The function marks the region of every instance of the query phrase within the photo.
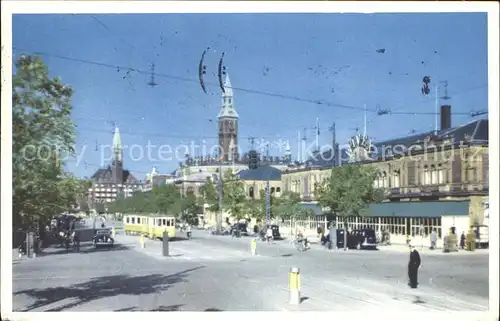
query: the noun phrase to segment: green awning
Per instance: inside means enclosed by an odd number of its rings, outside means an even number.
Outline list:
[[[364,216],[379,217],[440,217],[444,215],[469,216],[469,200],[463,201],[445,201],[423,202],[394,202],[375,204],[370,204],[366,209],[362,210],[360,214]]]

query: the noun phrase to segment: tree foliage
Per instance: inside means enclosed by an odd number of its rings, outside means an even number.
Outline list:
[[[205,182],[203,186],[202,193],[201,197],[203,201],[203,203],[208,205],[207,210],[211,212],[215,212],[219,211],[219,201],[218,188],[213,182],[211,177],[207,177]]]
[[[195,192],[188,190],[183,198],[182,207],[183,207],[181,219],[191,225],[198,225],[198,214],[202,213],[199,205],[199,201],[194,193]]]
[[[137,191],[130,197],[119,199],[114,202],[106,204],[109,212],[118,213],[163,213],[169,215],[180,216],[183,206],[181,194],[174,184],[166,184],[168,185],[155,186],[151,192],[147,192]]]
[[[374,188],[373,183],[376,176],[376,170],[371,167],[365,167],[354,164],[350,164],[339,167],[333,168],[331,172],[331,176],[325,179],[320,183],[316,185],[316,194],[319,204],[323,207],[328,207],[334,214],[343,216],[354,215],[359,215],[360,211],[368,204],[373,202],[380,196],[378,190]]]
[[[12,109],[13,135],[12,157],[13,185],[13,222],[16,227],[27,227],[42,223],[54,215],[63,211],[69,211],[78,201],[82,196],[82,189],[85,185],[71,175],[64,172],[64,158],[75,154],[75,126],[70,116],[72,111],[71,99],[73,92],[72,88],[63,84],[58,77],[53,78],[49,76],[48,69],[40,57],[28,56],[22,56],[16,61],[13,79]]]
[[[246,202],[245,189],[244,182],[239,179],[231,170],[227,170],[224,174],[223,185],[223,207],[234,219],[239,220],[245,218],[246,214],[245,206]]]
[[[293,218],[299,218],[303,212],[300,206],[300,194],[290,191],[285,191],[278,200],[275,208],[276,216],[286,219]]]

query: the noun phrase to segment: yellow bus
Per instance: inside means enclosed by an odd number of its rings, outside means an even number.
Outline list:
[[[163,239],[163,231],[167,231],[170,239],[176,238],[176,221],[175,217],[161,214],[129,214],[123,216],[124,231],[126,235],[138,235],[142,234],[152,239]]]

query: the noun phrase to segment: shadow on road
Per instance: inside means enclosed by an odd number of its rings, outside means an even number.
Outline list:
[[[31,289],[12,293],[16,295],[24,294],[37,299],[34,303],[21,312],[27,312],[31,310],[36,309],[67,299],[72,299],[73,302],[57,307],[46,310],[49,311],[60,311],[72,308],[99,299],[113,297],[119,295],[138,295],[156,293],[164,291],[170,288],[173,284],[187,282],[187,277],[189,273],[205,267],[199,266],[194,268],[185,270],[174,274],[168,275],[156,274],[144,276],[138,276],[118,275],[95,278],[87,282],[75,284],[67,287],[58,287],[42,289]]]
[[[114,310],[114,312],[143,312],[147,311],[158,312],[162,312],[179,311],[183,304],[177,304],[179,305],[160,306],[154,309],[148,310],[141,309],[137,307],[131,307]]]
[[[121,244],[116,244],[113,246],[99,246],[94,248],[92,243],[85,243],[80,246],[80,251],[76,252],[72,247],[68,250],[64,248],[58,247],[54,247],[43,249],[45,250],[37,255],[40,257],[50,256],[54,255],[73,254],[89,254],[102,251],[118,251],[131,250],[128,246]]]

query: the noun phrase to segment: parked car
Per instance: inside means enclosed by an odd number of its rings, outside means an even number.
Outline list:
[[[376,234],[374,230],[370,228],[365,228],[367,229],[354,230],[348,233],[347,242],[348,240],[348,249],[376,249],[377,245]]]
[[[114,240],[112,236],[111,229],[105,228],[100,228],[102,229],[97,229],[95,230],[95,234],[92,241],[93,241],[93,245],[94,247],[103,246],[114,246]]]
[[[335,248],[335,247],[340,248],[338,249],[344,248],[344,239],[345,229],[336,229],[336,244],[331,244],[330,241],[330,233],[328,230],[326,233],[322,238],[320,243],[324,246]]]
[[[277,225],[271,225],[272,233],[274,241],[275,240],[282,240],[282,238],[279,230],[279,226]],[[267,227],[265,226],[259,231],[259,235],[262,241],[264,241],[266,240],[265,236],[267,231]]]
[[[249,236],[248,229],[248,225],[245,223],[236,223],[230,227],[230,233],[232,236],[239,237],[243,235],[247,236],[248,234]]]

